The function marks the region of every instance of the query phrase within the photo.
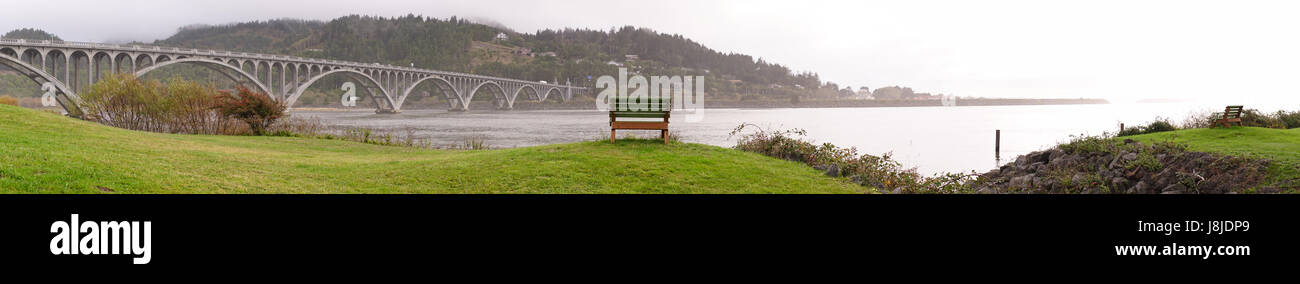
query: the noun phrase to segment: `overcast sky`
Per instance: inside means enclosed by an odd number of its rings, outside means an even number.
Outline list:
[[[443,18],[451,16],[491,19],[523,33],[548,28],[578,27],[603,29],[630,24],[685,36],[720,51],[745,53],[798,70],[818,72],[823,79],[854,87],[909,86],[919,91],[986,97],[1100,97],[1122,102],[1146,98],[1187,97],[1205,100],[1229,97],[1294,104],[1300,101],[1300,35],[1300,8],[1288,1],[750,1],[671,0],[667,1],[625,1],[601,0],[541,1],[476,0],[460,1],[415,0],[313,1],[232,0],[154,1],[69,1],[43,0],[4,4],[0,12],[0,30],[28,27],[41,28],[70,41],[150,41],[171,35],[180,25],[215,24],[278,18],[330,19],[350,14],[393,16],[415,14]]]

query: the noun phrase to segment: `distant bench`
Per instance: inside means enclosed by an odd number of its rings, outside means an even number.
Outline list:
[[[664,143],[668,144],[668,129],[671,106],[670,99],[658,99],[642,98],[638,101],[625,99],[620,100],[616,95],[609,111],[609,118],[611,130],[610,136],[611,143],[616,142],[616,130],[659,130]],[[640,120],[619,120],[621,119],[642,119]]]
[[[1214,116],[1218,118],[1212,123],[1211,128],[1216,127],[1221,124],[1225,127],[1231,127],[1231,123],[1237,123],[1238,125],[1242,125],[1242,120],[1241,118],[1243,110],[1243,106],[1238,105],[1236,106],[1226,106],[1224,113],[1215,113]]]

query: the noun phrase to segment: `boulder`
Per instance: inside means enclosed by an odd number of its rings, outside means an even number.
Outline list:
[[[1014,188],[1031,188],[1034,177],[1035,178],[1033,174],[1027,174],[1021,176],[1013,177],[1010,181],[1010,186]]]
[[[1119,189],[1128,188],[1128,180],[1122,177],[1115,177],[1111,179],[1111,181],[1110,188]]]
[[[1052,149],[1049,153],[1048,158],[1048,162],[1050,163],[1065,157],[1067,155],[1063,150],[1057,149]]]
[[[1087,181],[1087,176],[1081,173],[1077,173],[1073,175],[1071,179],[1071,183],[1080,186],[1087,186],[1083,184]]]
[[[1181,184],[1174,184],[1168,186],[1161,190],[1162,195],[1163,194],[1180,194],[1186,192],[1187,190],[1186,186],[1185,186]]]
[[[1148,184],[1144,181],[1140,181],[1132,187],[1128,189],[1127,193],[1138,194],[1144,194],[1148,193],[1149,188]]]
[[[1138,158],[1138,154],[1136,153],[1127,153],[1122,156],[1122,158],[1123,160],[1128,161],[1132,161],[1137,159]]]

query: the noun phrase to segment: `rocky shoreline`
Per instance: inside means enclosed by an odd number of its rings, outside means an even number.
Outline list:
[[[976,187],[978,193],[1071,193],[1094,194],[1220,194],[1246,193],[1259,186],[1267,174],[1268,161],[1210,153],[1186,151],[1185,146],[1169,142],[1159,142],[1149,145],[1132,140],[1116,141],[1098,138],[1094,140],[1073,142],[1050,149],[1020,156],[1013,162],[978,176]],[[1251,192],[1266,193],[1272,189],[1263,188]]]

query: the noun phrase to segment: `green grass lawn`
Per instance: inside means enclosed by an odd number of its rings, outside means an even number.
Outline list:
[[[1272,161],[1268,170],[1270,177],[1266,183],[1275,183],[1300,179],[1300,128],[1287,130],[1249,127],[1234,127],[1230,128],[1194,129],[1121,137],[1146,142],[1171,140],[1188,144],[1190,151],[1211,152],[1265,159]]]
[[[29,109],[0,105],[0,193],[453,193],[862,193],[869,190],[841,179],[829,178],[805,165],[726,148],[696,144],[676,143],[667,146],[653,140],[620,140],[617,145],[602,141],[495,150],[429,150],[310,138],[180,135],[123,130]]]

